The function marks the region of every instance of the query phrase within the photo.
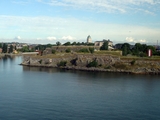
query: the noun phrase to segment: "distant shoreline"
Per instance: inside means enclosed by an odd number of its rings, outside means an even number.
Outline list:
[[[21,65],[33,67],[40,67],[53,68],[57,68],[69,70],[91,71],[103,72],[107,72],[132,74],[143,74],[160,75],[160,61],[144,60],[136,60],[134,64],[135,65],[132,65],[133,60],[122,60],[117,57],[112,56],[108,55],[95,55],[89,54],[75,55],[66,54],[68,55],[61,56],[57,56],[55,55],[54,57],[46,56],[43,58],[44,57],[25,56],[23,61],[21,64]],[[94,60],[98,62],[99,63],[97,67],[86,67],[87,65],[88,64],[94,61]],[[61,63],[62,62],[66,62],[66,64],[64,65],[57,65]]]
[[[7,57],[17,56],[21,56],[23,54],[21,53],[16,54],[8,53],[2,53],[1,55],[0,53],[0,58],[6,57],[9,56]]]

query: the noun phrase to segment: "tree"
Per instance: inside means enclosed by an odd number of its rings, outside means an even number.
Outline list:
[[[51,48],[52,46],[52,44],[48,44],[47,43],[46,48]]]
[[[0,42],[0,48],[2,48],[2,44]]]
[[[56,43],[57,46],[60,46],[61,44],[58,40]]]
[[[76,45],[78,43],[74,42],[70,45]]]
[[[17,50],[16,44],[14,49]]]
[[[89,49],[90,53],[94,53],[94,48],[89,47]]]
[[[8,45],[4,43],[2,49],[3,49],[3,53],[7,53],[8,49]]]
[[[56,50],[52,49],[52,54],[55,54],[56,52]]]
[[[72,44],[69,42],[67,42],[62,45],[68,46]]]
[[[42,51],[46,49],[46,45],[39,45],[34,48],[37,50],[41,50]]]
[[[132,54],[138,56],[143,57],[147,56],[146,52],[147,54],[147,45],[145,44],[136,43],[132,51],[134,53]]]
[[[123,56],[127,56],[126,55],[131,53],[130,46],[130,44],[126,43],[124,43],[121,48]]]
[[[105,41],[101,47],[100,46],[100,50],[108,50],[108,41]]]
[[[10,53],[14,52],[13,51],[13,45],[10,45],[9,52]]]
[[[65,51],[66,53],[70,53],[71,52],[70,48],[67,48]]]
[[[155,55],[157,54],[155,47],[151,46],[147,46],[147,50],[151,49],[152,50],[152,54]]]
[[[21,50],[23,52],[29,52],[29,47],[28,46],[24,46]]]
[[[79,46],[82,44],[79,42],[77,43],[75,44]]]

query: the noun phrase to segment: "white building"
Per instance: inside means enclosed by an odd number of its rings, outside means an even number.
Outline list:
[[[113,42],[108,39],[108,40],[103,39],[102,41],[96,41],[94,44],[94,46],[98,46],[101,47],[105,41],[108,41],[108,49],[111,49],[109,50],[114,49],[113,46]]]

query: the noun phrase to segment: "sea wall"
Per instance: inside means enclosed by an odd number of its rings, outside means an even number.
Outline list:
[[[130,59],[128,60],[124,60],[120,59],[120,57],[108,55],[103,55],[85,54],[74,54],[70,55],[61,55],[53,57],[38,57],[24,56],[24,61],[23,59],[22,65],[30,66],[47,67],[56,67],[68,69],[84,70],[91,71],[98,71],[117,72],[131,73],[138,74],[160,74],[160,61],[144,60],[134,60]],[[91,62],[95,61],[97,65],[95,67],[89,66],[91,67],[87,67]]]
[[[38,57],[24,56],[22,64],[24,65],[37,66],[43,66],[54,67],[58,67],[58,64],[62,61],[67,61],[66,66],[73,66],[86,67],[86,65],[94,60],[96,60],[99,65],[103,66],[107,65],[111,65],[120,60],[120,58],[118,57],[108,56],[100,55],[96,55],[88,54],[90,55],[86,54],[88,55],[82,54],[84,55],[75,55],[61,56],[57,56],[53,58],[42,58],[44,57],[40,58]]]
[[[45,48],[47,49],[43,51],[43,55],[50,54],[52,54],[52,50],[55,50],[57,52],[64,52],[68,49],[70,49],[71,52],[77,52],[82,49],[86,49],[93,48],[96,50],[99,50],[101,48],[98,46],[54,46],[51,48]]]

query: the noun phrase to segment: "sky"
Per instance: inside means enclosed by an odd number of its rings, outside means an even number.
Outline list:
[[[99,41],[106,39],[110,39],[114,44],[119,43],[123,43],[127,42],[133,44],[137,43],[150,44],[159,44],[160,40],[160,0],[0,0],[0,42],[16,42],[38,44],[54,44],[58,41],[62,43],[68,42],[86,42],[87,36],[90,35],[92,39],[92,42]]]

